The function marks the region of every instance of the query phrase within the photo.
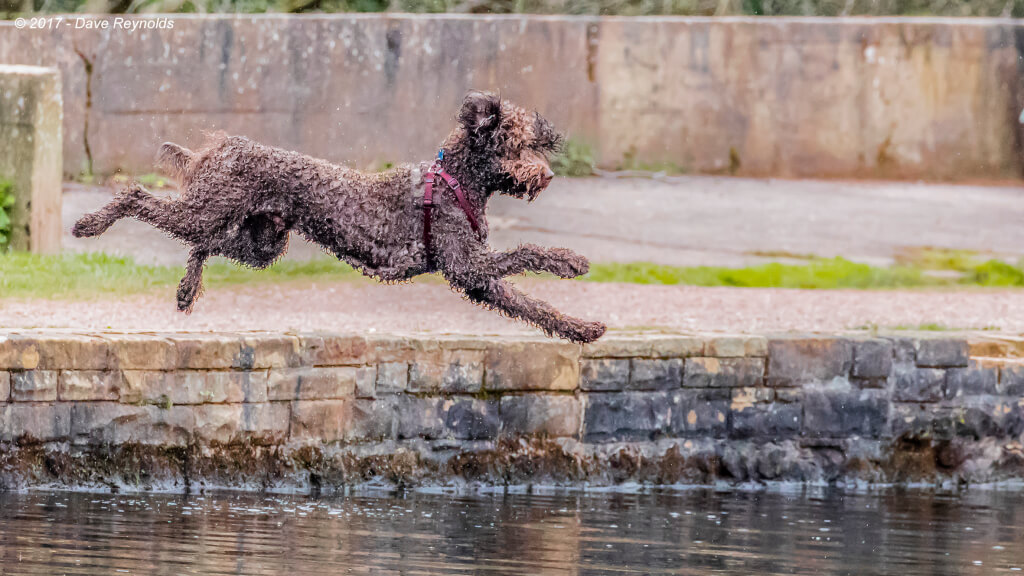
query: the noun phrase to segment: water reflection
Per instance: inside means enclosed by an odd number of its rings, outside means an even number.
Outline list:
[[[361,574],[764,574],[936,575],[1018,573],[1024,566],[1024,495],[1017,492],[975,491],[961,497],[901,491],[853,495],[832,491],[792,494],[691,491],[641,495],[520,495],[459,497],[415,494],[397,497],[312,498],[226,494],[197,496],[69,494],[0,494],[0,574]]]

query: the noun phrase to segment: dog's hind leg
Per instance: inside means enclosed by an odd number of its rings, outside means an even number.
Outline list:
[[[510,316],[524,320],[540,328],[547,334],[556,334],[561,337],[579,343],[591,342],[603,335],[606,329],[604,324],[597,322],[588,322],[565,315],[546,302],[531,297],[518,290],[508,281],[501,279],[494,279],[481,286],[464,290],[468,298],[489,308],[498,310]]]
[[[202,278],[204,265],[209,255],[207,251],[197,248],[192,248],[186,266],[186,273],[179,285],[177,292],[177,304],[178,310],[190,314],[195,303],[202,292]]]
[[[71,231],[75,237],[88,237],[100,235],[121,218],[130,217],[150,224],[181,240],[192,243],[200,243],[202,239],[202,231],[189,207],[180,201],[175,201],[154,197],[139,184],[134,184],[117,194],[115,198],[100,210],[86,215],[78,220]]]

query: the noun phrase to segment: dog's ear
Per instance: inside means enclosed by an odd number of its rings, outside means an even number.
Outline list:
[[[489,131],[497,127],[500,121],[501,102],[498,96],[491,93],[473,90],[469,92],[465,98],[458,117],[462,125],[471,133],[479,133]]]

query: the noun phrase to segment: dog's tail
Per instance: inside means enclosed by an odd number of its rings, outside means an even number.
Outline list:
[[[180,179],[189,173],[196,155],[192,151],[171,142],[165,142],[160,147],[157,157],[157,165],[167,171],[170,176]]]

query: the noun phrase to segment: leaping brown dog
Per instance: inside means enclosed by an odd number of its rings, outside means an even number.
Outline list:
[[[137,183],[120,192],[102,209],[82,217],[73,228],[74,237],[99,236],[120,218],[130,217],[146,222],[192,246],[185,273],[177,292],[178,309],[189,313],[201,292],[203,267],[206,259],[217,254],[260,270],[272,264],[287,250],[289,231],[295,231],[371,277],[387,282],[408,280],[419,274],[440,271],[451,286],[474,302],[535,325],[545,332],[576,342],[593,342],[605,332],[605,325],[563,315],[547,303],[522,293],[504,278],[529,271],[548,272],[567,279],[587,273],[587,259],[565,248],[544,248],[527,244],[506,252],[491,252],[487,243],[486,205],[495,193],[533,200],[554,178],[547,157],[557,151],[563,140],[546,119],[487,92],[468,93],[459,113],[457,126],[444,142],[439,158],[431,165],[403,165],[380,174],[365,173],[289,151],[262,145],[243,137],[214,135],[202,150],[194,152],[169,142],[161,146],[157,162],[180,182],[181,195],[175,200],[156,198]]]

